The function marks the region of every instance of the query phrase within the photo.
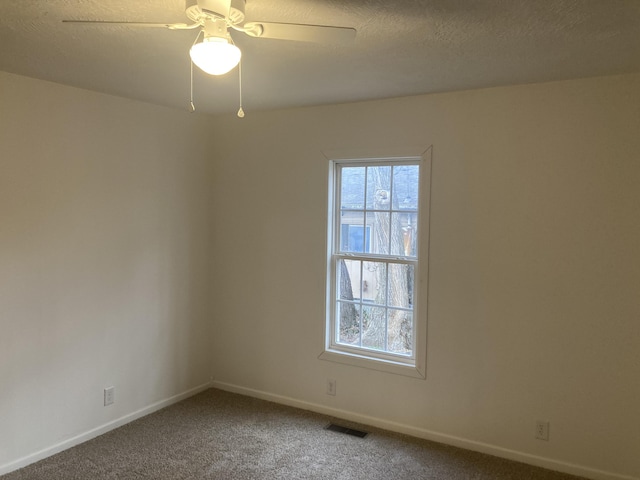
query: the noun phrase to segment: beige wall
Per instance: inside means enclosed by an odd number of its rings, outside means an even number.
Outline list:
[[[600,478],[640,477],[640,194],[640,75],[504,88],[264,113],[249,113],[242,122],[220,117],[212,125],[225,141],[217,144],[215,201],[217,222],[215,282],[216,316],[212,368],[217,385],[323,411],[327,411],[428,437]],[[322,151],[365,148],[385,153],[388,149],[433,145],[428,358],[426,381],[320,361],[324,317],[327,163]],[[534,440],[535,420],[551,421],[551,441]],[[337,396],[325,395],[326,378],[337,379]]]
[[[0,471],[24,457],[56,445],[209,381],[210,281],[211,235],[210,162],[204,121],[189,114],[7,74],[0,73]],[[103,387],[116,386],[116,404],[103,408]]]
[[[640,301],[640,215],[640,76],[635,75],[262,113],[249,112],[244,119],[205,117],[0,73],[0,471],[107,424],[204,384],[212,373],[218,386],[368,421],[390,428],[598,478],[640,478]],[[380,152],[433,145],[429,327],[426,381],[320,361],[324,315],[327,161],[322,151],[364,148]],[[534,422],[551,421],[551,441],[533,439]],[[116,405],[102,407],[102,388],[116,385]],[[337,396],[325,395],[326,378],[337,379]]]

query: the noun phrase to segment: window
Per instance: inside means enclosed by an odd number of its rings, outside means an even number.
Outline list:
[[[423,157],[374,160],[332,160],[331,165],[328,266],[327,311],[326,341],[323,358],[423,377],[423,355],[426,322],[419,322],[418,300],[427,300],[418,287],[417,279],[421,278],[423,233],[421,229],[425,191],[422,187],[425,167]]]

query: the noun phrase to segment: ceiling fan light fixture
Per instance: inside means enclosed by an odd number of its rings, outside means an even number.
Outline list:
[[[204,37],[203,41],[192,46],[190,50],[190,56],[194,64],[207,73],[211,75],[222,75],[227,73],[239,64],[241,56],[241,52],[239,48],[229,42],[228,38],[214,36]]]

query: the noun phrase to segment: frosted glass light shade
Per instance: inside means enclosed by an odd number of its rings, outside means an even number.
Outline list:
[[[241,56],[241,52],[239,48],[229,43],[227,39],[220,37],[212,37],[204,37],[203,41],[192,46],[190,50],[190,56],[194,64],[207,73],[213,75],[221,75],[227,73],[239,63]]]

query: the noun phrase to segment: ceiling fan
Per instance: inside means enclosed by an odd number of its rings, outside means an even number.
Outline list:
[[[171,30],[200,30],[189,52],[192,61],[191,74],[191,97],[189,107],[190,112],[196,111],[193,101],[193,64],[210,75],[221,75],[227,73],[240,64],[241,51],[234,43],[229,31],[234,30],[245,34],[251,37],[335,44],[346,44],[355,40],[356,32],[355,28],[345,27],[287,23],[245,22],[245,0],[185,0],[185,13],[192,23],[163,23],[90,20],[63,20],[64,23],[96,25],[121,25],[135,27],[165,28]],[[244,117],[242,106],[242,82],[240,69],[239,79],[240,105],[237,116]],[[202,34],[202,40],[198,42]]]
[[[356,32],[355,28],[287,23],[245,22],[245,0],[186,0],[185,13],[192,23],[163,23],[85,20],[62,20],[66,23],[101,25],[122,25],[134,27],[155,27],[173,30],[186,30],[199,29],[200,31],[190,51],[192,62],[205,72],[212,75],[221,75],[230,71],[240,62],[241,52],[234,44],[229,32],[230,29],[244,33],[252,37],[274,39],[337,44],[352,42],[355,38]],[[200,34],[203,34],[203,39],[199,43]]]

